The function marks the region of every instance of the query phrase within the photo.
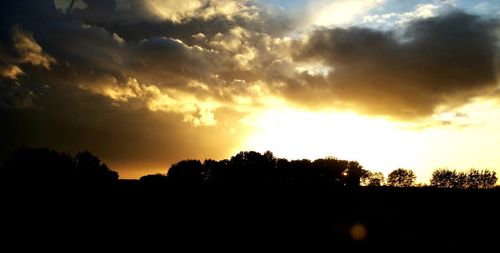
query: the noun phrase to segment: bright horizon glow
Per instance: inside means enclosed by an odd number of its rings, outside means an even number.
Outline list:
[[[187,157],[183,159],[229,159],[239,151],[272,151],[275,157],[290,159],[316,159],[331,156],[343,159],[358,161],[366,169],[376,172],[381,172],[385,175],[398,168],[412,169],[417,174],[417,182],[428,184],[433,170],[440,168],[448,168],[454,170],[465,171],[472,168],[493,170],[499,173],[500,158],[497,149],[500,138],[497,133],[500,129],[500,122],[495,115],[500,115],[498,103],[493,100],[476,100],[467,105],[444,113],[436,114],[426,122],[399,122],[381,118],[375,118],[357,114],[353,112],[323,111],[312,111],[294,108],[279,100],[271,99],[266,101],[275,109],[258,109],[240,123],[250,131],[237,135],[238,130],[229,132],[234,138],[241,139],[241,143],[225,154],[221,153],[219,157]],[[166,173],[170,165],[179,161],[171,161],[170,163],[150,164],[136,164],[125,171],[135,172],[127,175],[121,174],[122,178],[134,178],[153,173]]]
[[[281,157],[289,159],[316,159],[331,156],[341,159],[355,160],[361,163],[364,167],[373,171],[380,171],[386,174],[399,167],[410,168],[420,167],[419,163],[421,150],[421,145],[418,133],[402,129],[398,124],[382,119],[367,118],[353,113],[325,112],[313,112],[286,109],[282,110],[275,110],[253,117],[250,121],[256,129],[255,133],[247,139],[244,150],[255,150],[261,152],[268,150],[272,151],[276,157]],[[388,155],[393,159],[387,159]]]
[[[469,104],[445,113],[437,113],[429,121],[409,122],[399,122],[365,116],[350,112],[327,112],[300,110],[288,107],[284,107],[254,114],[244,121],[255,130],[247,139],[241,150],[272,151],[276,157],[282,157],[288,159],[316,159],[331,156],[343,159],[358,161],[365,169],[381,172],[385,175],[398,168],[412,169],[417,175],[417,182],[428,183],[433,171],[439,168],[446,168],[464,171],[473,168],[499,171],[500,158],[497,149],[500,138],[497,133],[500,129],[500,123],[496,117],[500,112],[495,100],[477,99]]]
[[[381,172],[387,177],[388,173],[398,168],[412,169],[416,174],[418,183],[428,184],[433,171],[440,168],[464,171],[471,169],[489,169],[500,173],[500,157],[498,153],[500,122],[497,117],[500,113],[500,108],[494,99],[477,99],[464,106],[434,114],[430,119],[414,122],[400,122],[366,116],[351,112],[325,111],[313,111],[294,108],[282,101],[265,95],[263,101],[268,107],[255,110],[248,108],[242,109],[250,114],[238,123],[234,122],[226,127],[228,132],[213,138],[230,138],[237,140],[232,149],[220,152],[217,156],[207,156],[199,154],[192,157],[180,157],[176,160],[151,164],[124,164],[115,164],[129,174],[121,174],[122,178],[138,178],[146,174],[159,173],[165,174],[170,165],[184,159],[198,159],[202,161],[206,159],[227,159],[241,151],[253,151],[264,152],[270,150],[277,158],[296,159],[308,159],[313,160],[330,156],[342,159],[358,161],[366,169],[376,172]]]

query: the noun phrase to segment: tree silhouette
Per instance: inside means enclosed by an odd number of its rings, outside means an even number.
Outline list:
[[[258,183],[256,184],[267,182],[271,180],[271,176],[276,168],[276,160],[271,152],[268,151],[263,154],[253,151],[248,151],[244,152],[241,152],[232,157],[229,161],[229,167],[225,173],[229,173],[224,176],[229,176],[233,179],[241,183]]]
[[[229,160],[225,159],[220,161],[212,160],[213,159],[208,159],[204,161],[203,166],[205,173],[206,171],[206,176],[205,180],[209,183],[220,183],[226,179],[229,172],[228,173],[229,167]]]
[[[390,173],[389,173],[387,182],[389,186],[400,187],[410,187],[415,185],[416,177],[416,176],[412,170],[399,168],[400,169],[395,170]]]
[[[278,180],[283,183],[290,184],[298,184],[303,185],[312,183],[314,177],[311,168],[312,161],[306,159],[300,160],[295,160],[289,161],[286,159],[278,159],[276,163],[277,168]]]
[[[315,181],[320,184],[333,184],[344,185],[344,177],[347,176],[347,170],[349,162],[344,160],[340,160],[332,157],[328,157],[323,159],[318,159],[312,162],[311,168],[315,174]]]
[[[492,188],[495,186],[497,179],[496,172],[494,171],[484,170],[480,170],[472,169],[468,171],[467,178],[467,188],[476,189],[487,189]]]
[[[74,160],[67,154],[61,154],[53,150],[45,148],[36,149],[22,148],[11,154],[9,158],[5,161],[4,172],[2,173],[11,183],[32,186],[43,186],[43,185],[52,187],[69,183],[67,182],[74,178]]]
[[[334,185],[353,187],[359,186],[360,181],[363,171],[362,167],[358,162],[354,161],[341,160],[331,157],[316,160],[312,162],[308,160],[297,160],[289,161],[285,159],[278,159],[269,151],[262,154],[254,151],[244,151],[235,155],[229,160],[216,161],[211,159],[205,160],[203,164],[196,160],[185,160],[173,165],[168,171],[167,176],[170,182],[192,184],[201,182],[211,184],[215,183],[248,185],[249,184],[301,184]]]
[[[468,173],[462,172],[453,171],[446,169],[438,169],[433,172],[431,180],[431,186],[442,188],[480,189],[486,189],[493,188],[497,182],[496,172],[487,170],[481,170],[483,171],[472,169],[467,172]]]
[[[79,180],[87,184],[92,184],[98,186],[106,185],[117,181],[119,176],[117,172],[110,170],[107,165],[101,162],[99,158],[87,151],[78,153],[75,157],[75,163],[76,175]]]
[[[363,173],[363,170],[361,165],[356,161],[349,161],[347,165],[347,167],[343,174],[344,178],[344,182],[346,186],[351,187],[355,187],[360,185],[360,179]]]
[[[454,170],[453,171],[445,169],[438,169],[433,172],[430,182],[431,186],[443,188],[466,188],[467,186],[467,178],[466,174],[462,172],[458,172]]]
[[[363,170],[362,173],[360,184],[363,186],[380,186],[384,185],[385,181],[385,177],[384,177],[383,173],[379,172],[372,172],[368,170]]]
[[[14,184],[22,185],[26,187],[48,188],[67,187],[76,187],[75,182],[80,186],[104,186],[112,184],[118,180],[118,173],[111,170],[95,156],[88,152],[82,152],[78,154],[73,158],[69,154],[61,153],[45,148],[34,149],[26,148],[21,148],[11,154],[5,163],[2,173],[4,177]]]
[[[150,175],[142,177],[139,182],[144,185],[175,185],[226,184],[240,185],[257,184],[325,185],[353,187],[361,186],[380,186],[384,184],[384,175],[380,172],[373,172],[363,169],[361,165],[355,161],[342,160],[332,157],[323,158],[312,161],[306,159],[296,160],[278,159],[269,151],[262,154],[254,151],[245,151],[235,155],[229,160],[206,160],[202,163],[198,160],[184,160],[172,165],[166,176],[162,175]],[[1,175],[4,182],[20,185],[29,185],[33,187],[55,187],[68,186],[74,184],[82,187],[95,186],[108,186],[118,181],[118,173],[109,169],[99,158],[87,151],[81,152],[73,157],[67,154],[44,148],[38,149],[23,148],[12,153],[10,157],[0,164]],[[467,172],[457,172],[456,170],[438,169],[433,172],[430,185],[434,187],[445,188],[478,189],[487,189],[494,188],[497,181],[496,171],[471,169]],[[403,187],[415,186],[416,177],[413,171],[401,168],[389,173],[387,181],[388,186]]]
[[[205,176],[204,170],[202,165],[199,160],[184,160],[172,165],[168,171],[167,176],[169,180],[174,183],[181,184],[189,184],[189,185],[202,183]]]

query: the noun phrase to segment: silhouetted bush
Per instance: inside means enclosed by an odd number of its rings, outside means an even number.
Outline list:
[[[167,177],[165,175],[161,174],[157,173],[159,174],[152,174],[143,176],[138,180],[141,182],[146,184],[149,183],[161,182],[163,183],[167,181]]]
[[[168,177],[162,174],[153,174],[151,175],[142,176],[139,181],[140,181],[140,183],[146,190],[155,192],[163,190],[164,188],[168,186]]]

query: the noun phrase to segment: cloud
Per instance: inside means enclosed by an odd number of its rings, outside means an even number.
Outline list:
[[[15,27],[13,34],[13,40],[14,48],[19,55],[18,62],[21,63],[29,63],[35,66],[42,66],[47,69],[51,69],[49,67],[57,61],[49,55],[44,53],[41,47],[33,38],[32,34],[29,33],[22,30],[18,27]]]
[[[44,52],[39,44],[34,39],[31,33],[24,31],[19,27],[15,26],[12,32],[11,41],[5,46],[3,46],[0,40],[0,57],[2,58],[0,61],[0,77],[12,79],[16,79],[25,73],[21,67],[24,64],[29,64],[33,66],[40,66],[50,70],[52,64],[56,63],[56,60],[52,57]],[[8,47],[12,48],[9,53]]]
[[[308,25],[325,26],[325,27],[336,26],[349,26],[356,20],[375,8],[384,4],[385,0],[345,0],[327,1],[321,0],[319,1],[310,1],[308,19],[307,21]]]
[[[465,104],[469,98],[490,92],[495,88],[497,81],[495,65],[498,38],[494,34],[496,24],[490,20],[484,20],[478,17],[460,12],[454,12],[447,15],[418,20],[410,24],[403,32],[403,36],[399,37],[395,31],[379,31],[366,28],[332,29],[323,29],[315,31],[301,46],[296,55],[296,61],[322,62],[333,69],[325,78],[302,74],[303,85],[290,83],[287,87],[287,95],[293,99],[309,105],[320,103],[349,108],[371,114],[386,115],[402,118],[411,118],[430,115],[438,105]],[[311,101],[311,96],[321,100]]]
[[[0,76],[7,78],[13,79],[17,79],[17,77],[24,74],[24,73],[22,70],[22,69],[15,65],[8,65],[4,66],[0,66]]]
[[[122,14],[128,11],[135,12],[134,8],[128,9],[122,6],[125,2],[101,1],[84,1],[87,7],[69,10],[62,16],[49,11],[39,15],[13,18],[15,25],[32,28],[35,36],[42,38],[42,44],[36,44],[28,32],[20,33],[14,37],[20,50],[24,50],[24,59],[49,68],[56,58],[61,63],[58,68],[46,74],[51,76],[55,83],[64,83],[110,98],[112,104],[134,103],[150,110],[181,114],[185,121],[197,126],[211,126],[217,123],[215,110],[222,104],[229,106],[234,96],[246,95],[247,88],[239,85],[233,80],[247,80],[256,81],[257,74],[253,69],[259,69],[263,61],[269,60],[267,46],[273,38],[260,30],[264,25],[250,22],[243,27],[239,25],[242,19],[251,20],[245,13],[255,8],[245,5],[245,11],[231,14],[238,15],[238,19],[227,14],[233,9],[223,6],[244,5],[245,1],[230,3],[226,1],[207,1],[202,9],[214,14],[206,16],[195,14],[177,21],[171,20],[147,19],[149,8],[139,8],[142,20],[124,21],[110,14]],[[145,95],[131,88],[130,79],[140,83],[141,92],[143,88],[151,92]],[[29,1],[11,5],[11,9],[21,12],[23,6],[29,6]],[[129,1],[130,6],[146,6],[150,2],[144,1]],[[41,27],[31,16],[47,20]],[[12,76],[12,70],[6,67],[4,73]],[[52,57],[42,53],[42,46],[44,50],[49,52]],[[45,3],[42,7],[50,9],[51,4]],[[129,30],[140,32],[131,36]]]
[[[246,17],[247,18],[251,18],[252,14],[248,12],[250,8],[244,4],[248,1],[242,0],[221,0],[217,1],[203,0],[191,1],[179,0],[173,1],[151,0],[152,1],[147,1],[150,6],[158,16],[177,22],[181,22],[191,18],[197,18],[208,19],[220,15],[230,19],[237,15]]]
[[[179,8],[172,8],[171,3],[133,0],[117,1],[82,1],[86,6],[69,12],[62,16],[56,12],[54,4],[36,2],[44,14],[8,18],[19,27],[11,37],[18,60],[5,62],[1,69],[2,76],[11,79],[18,78],[27,72],[20,64],[38,65],[49,70],[57,58],[60,66],[47,76],[69,76],[73,85],[83,90],[108,97],[113,104],[134,103],[153,110],[181,114],[186,117],[198,114],[197,119],[206,118],[212,126],[217,120],[216,108],[207,109],[204,101],[216,101],[217,107],[237,107],[235,101],[257,101],[249,98],[254,94],[251,87],[258,87],[270,96],[282,96],[300,105],[324,107],[345,108],[371,113],[409,118],[431,114],[436,106],[451,103],[462,103],[469,98],[489,89],[496,79],[493,63],[498,52],[495,45],[496,37],[492,35],[493,22],[460,12],[434,17],[434,9],[423,5],[418,7],[413,18],[422,18],[409,24],[404,31],[382,31],[363,28],[330,29],[322,28],[313,32],[303,41],[282,37],[279,33],[264,29],[268,22],[275,22],[246,1],[185,1],[178,4]],[[21,12],[35,12],[22,9],[31,3],[25,0],[8,8]],[[162,18],[150,18],[158,14],[154,7],[172,12]],[[124,20],[119,18],[133,12],[138,19]],[[130,80],[136,81],[140,90],[131,89]],[[144,90],[158,90],[157,95],[140,93]],[[368,6],[378,6],[381,1],[372,1]],[[47,20],[43,25],[38,25],[37,18]],[[32,27],[34,35],[27,31]],[[259,25],[258,18],[265,22]],[[313,97],[315,104],[308,102]],[[41,44],[34,40],[40,38]],[[200,122],[192,124],[206,125]]]
[[[112,79],[106,83],[102,83],[90,87],[82,86],[81,88],[110,98],[115,102],[114,104],[118,106],[131,100],[140,100],[144,102],[146,107],[153,112],[159,112],[176,113],[184,115],[184,121],[191,123],[195,126],[215,126],[217,122],[214,117],[214,111],[220,107],[220,104],[210,99],[201,100],[192,94],[173,89],[161,90],[158,86],[152,85],[147,85],[139,84],[137,80],[133,78],[128,78],[126,85],[118,85],[116,79]],[[201,84],[193,83],[194,86]]]
[[[207,0],[171,0],[167,1],[161,0],[86,0],[76,1],[76,4],[69,10],[71,0],[58,0],[56,6],[58,9],[66,14],[74,14],[81,15],[87,22],[98,23],[126,23],[151,22],[171,22],[177,24],[181,24],[193,20],[201,20],[205,21],[216,18],[223,18],[229,20],[233,20],[234,18],[253,19],[259,15],[254,5],[245,0],[219,0],[215,1]]]
[[[370,14],[365,16],[360,19],[361,21],[358,25],[371,28],[388,30],[393,29],[403,29],[407,26],[412,22],[422,19],[434,17],[441,15],[445,15],[451,12],[457,11],[456,3],[452,1],[438,1],[431,3],[421,3],[416,5],[413,10],[406,11],[400,12],[391,12]]]

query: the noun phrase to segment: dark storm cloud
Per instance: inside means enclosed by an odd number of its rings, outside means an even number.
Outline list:
[[[281,34],[292,29],[289,18],[262,10],[258,9],[255,2],[243,0],[221,0],[217,1],[201,0],[186,1],[180,0],[163,1],[163,7],[160,1],[130,0],[85,0],[88,6],[84,9],[74,9],[71,14],[80,18],[87,24],[98,26],[118,35],[128,41],[139,41],[146,38],[166,36],[176,38],[190,45],[194,43],[192,35],[201,33],[210,38],[218,33],[225,33],[237,25],[253,31],[276,34]]]
[[[497,76],[495,62],[498,52],[498,38],[495,34],[496,21],[482,19],[478,17],[460,12],[455,12],[443,16],[414,21],[405,30],[402,35],[396,31],[386,32],[362,28],[334,29],[323,29],[315,31],[296,54],[296,61],[319,61],[334,69],[325,77],[302,75],[305,84],[290,84],[288,88],[288,96],[301,102],[309,104],[308,96],[318,96],[323,103],[354,108],[373,114],[386,115],[408,118],[431,115],[436,106],[443,104],[463,104],[470,98],[492,90],[497,84]]]
[[[225,33],[231,27],[235,27],[234,22],[222,15],[203,21],[202,17],[194,16],[184,23],[176,23],[167,19],[161,19],[152,13],[147,1],[128,1],[133,8],[121,12],[113,1],[83,1],[89,6],[85,9],[67,10],[65,14],[56,10],[52,1],[10,1],[4,2],[2,11],[6,11],[2,33],[9,44],[13,35],[7,28],[17,26],[33,33],[34,40],[62,64],[66,66],[65,71],[79,75],[79,80],[74,80],[76,85],[91,86],[112,81],[118,85],[126,84],[129,77],[137,78],[139,82],[166,87],[178,88],[187,85],[192,79],[205,81],[222,67],[229,60],[234,55],[217,56],[215,52],[198,47],[191,47],[183,41],[194,41],[193,35],[198,34],[199,30],[193,29],[192,22],[199,22],[198,27],[212,27],[212,34]],[[2,64],[2,76],[10,76],[23,74],[12,65]],[[130,36],[127,31],[138,31],[133,40],[127,40]],[[115,34],[114,27],[124,27],[122,32],[118,28]],[[201,25],[204,21],[208,25]],[[131,16],[136,18],[130,20]]]
[[[136,46],[130,48],[130,52],[131,56],[128,65],[130,71],[134,72],[136,77],[142,81],[149,84],[153,83],[160,86],[181,87],[187,83],[191,79],[205,80],[217,68],[217,64],[213,59],[219,55],[199,47],[190,47],[180,40],[163,37],[153,37],[139,42]]]

